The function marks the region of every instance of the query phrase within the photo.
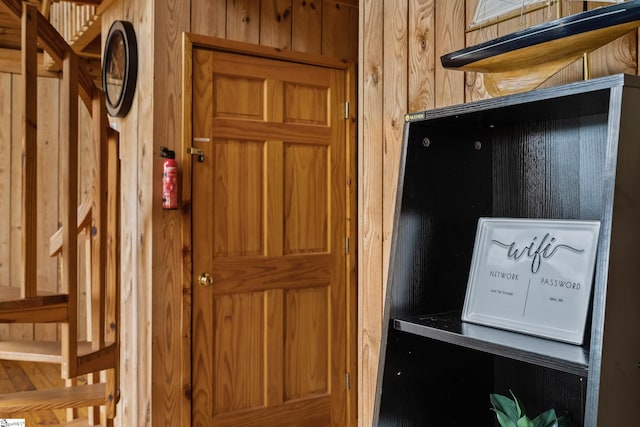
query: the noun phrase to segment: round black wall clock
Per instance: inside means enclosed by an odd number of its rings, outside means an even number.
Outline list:
[[[107,112],[113,117],[124,117],[130,109],[136,85],[138,63],[137,58],[137,43],[134,29],[132,23],[125,21],[114,21],[109,30],[106,41],[103,54],[102,84],[106,99]]]

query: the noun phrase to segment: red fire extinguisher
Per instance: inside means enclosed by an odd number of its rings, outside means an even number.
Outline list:
[[[166,147],[160,147],[160,155],[165,159],[163,163],[162,184],[162,204],[164,209],[178,209],[178,169],[174,151],[170,150]]]

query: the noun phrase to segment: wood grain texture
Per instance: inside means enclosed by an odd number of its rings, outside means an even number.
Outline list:
[[[212,355],[215,375],[213,375],[213,395],[208,397],[213,400],[213,416],[224,413],[230,413],[264,406],[263,396],[265,371],[263,363],[264,355],[262,350],[265,344],[263,335],[264,325],[264,293],[259,292],[240,293],[215,297],[213,310],[215,330]],[[246,351],[237,351],[239,348]]]
[[[359,154],[358,177],[358,247],[361,251],[358,261],[359,281],[358,303],[359,309],[358,365],[360,374],[358,380],[359,397],[358,401],[359,415],[358,424],[364,426],[371,425],[376,384],[374,372],[377,372],[382,318],[383,282],[383,202],[383,121],[384,113],[383,95],[385,76],[383,72],[383,46],[384,10],[382,4],[376,0],[360,1],[359,50],[359,74],[358,79],[360,86],[358,115],[359,129],[358,150]],[[398,77],[389,74],[389,81]]]
[[[138,142],[139,131],[151,137],[152,132],[149,126],[150,112],[145,116],[141,116],[138,95],[147,94],[144,98],[150,102],[152,90],[150,86],[150,79],[138,78],[136,91],[138,96],[134,97],[130,111],[125,118],[111,121],[120,133],[122,168],[122,180],[124,184],[121,196],[123,217],[121,233],[122,270],[121,277],[121,322],[123,326],[121,334],[121,398],[117,408],[117,417],[122,425],[150,425],[149,416],[142,410],[150,404],[151,388],[150,382],[151,372],[151,339],[140,319],[146,318],[151,321],[149,302],[151,298],[149,287],[143,280],[147,275],[148,263],[140,264],[149,244],[146,231],[141,231],[142,239],[139,234],[139,211],[150,203],[145,196],[139,199],[139,195],[148,194],[149,189],[139,189],[139,176],[143,179],[149,168],[148,164],[137,163],[144,161],[138,157],[143,148],[150,150],[148,137]],[[147,2],[135,2],[127,0],[116,0],[102,17],[102,33],[106,34],[111,23],[115,20],[122,19],[137,23],[135,30],[138,37],[153,34],[150,17],[154,15],[147,10],[142,11],[138,7],[143,8],[148,7]],[[139,37],[138,48],[138,56],[152,58],[152,43],[142,43]],[[139,61],[138,76],[150,75],[153,65],[153,61]],[[136,378],[135,384],[125,379]],[[149,223],[151,218],[146,218],[144,223]]]
[[[590,78],[595,78],[620,73],[637,74],[638,67],[637,36],[637,30],[633,30],[625,35],[615,40],[592,52],[589,56],[589,64]]]
[[[206,425],[213,411],[213,384],[208,380],[212,373],[210,369],[211,364],[209,354],[200,355],[196,350],[192,351],[192,343],[199,342],[210,348],[214,334],[212,322],[207,322],[203,319],[194,318],[191,322],[191,340],[187,343],[189,353],[192,354],[191,372],[203,373],[188,379],[190,388],[191,400],[189,419],[194,425]],[[192,99],[197,100],[208,100],[213,99],[213,85],[209,83],[209,78],[213,73],[213,56],[208,51],[195,48],[192,52],[192,73],[189,79],[193,92]],[[213,115],[213,103],[209,102],[201,103],[197,101],[193,103],[190,123],[192,127],[192,136],[199,139],[192,144],[199,149],[210,149],[205,141],[210,138],[213,132],[211,120],[206,120]],[[206,298],[206,304],[213,305],[213,293],[201,295],[202,289],[191,277],[197,274],[192,267],[189,272],[190,294],[194,298]],[[201,199],[194,199],[191,205],[193,212],[191,216],[191,224],[198,222],[200,216],[209,214],[204,207],[207,203]],[[213,256],[210,245],[195,246],[195,242],[192,238],[189,242],[192,254],[200,252],[205,259],[211,259]],[[209,239],[213,238],[213,225],[211,221],[202,221],[203,225],[198,232]],[[212,168],[208,167],[201,170],[204,179],[211,183],[213,174]],[[191,140],[185,142],[191,144]]]
[[[408,98],[409,102],[408,107],[409,111],[420,111],[433,108],[435,104],[434,94],[435,90],[434,72],[435,68],[435,16],[433,0],[412,0],[409,4],[409,14],[408,43],[409,53],[408,57],[409,65]]]
[[[105,395],[104,384],[95,384],[93,385],[85,385],[76,387],[47,390],[41,390],[25,391],[20,394],[12,394],[10,398],[4,396],[0,396],[0,413],[9,414],[23,411],[23,408],[28,407],[32,411],[59,409],[66,408],[71,401],[71,407],[83,407],[95,405],[99,405],[104,402]]]
[[[328,200],[330,193],[327,187],[329,175],[327,169],[329,162],[327,147],[321,146],[316,147],[299,144],[286,144],[284,152],[284,210],[284,253],[288,255],[292,254],[325,252],[329,251],[329,233],[327,227],[330,221],[328,206]]]
[[[163,140],[143,138],[138,148],[139,165],[148,165],[138,173],[138,190],[147,196],[138,213],[139,226],[137,239],[144,243],[140,253],[138,278],[145,286],[145,291],[140,296],[146,308],[145,312],[137,314],[139,319],[152,319],[152,330],[161,334],[162,338],[154,332],[156,339],[152,341],[150,333],[145,338],[146,349],[152,348],[152,355],[145,351],[140,354],[140,365],[151,369],[147,384],[152,390],[152,395],[145,394],[145,390],[138,390],[138,401],[146,407],[150,396],[153,402],[151,419],[154,425],[177,425],[187,416],[184,412],[181,374],[183,368],[182,353],[178,343],[182,334],[181,326],[183,262],[181,240],[180,211],[163,211],[156,197],[152,197],[160,187],[161,163],[155,154],[160,144],[176,150],[176,159],[180,165],[184,160],[180,143],[182,123],[176,107],[180,105],[182,93],[182,77],[181,68],[175,65],[182,62],[182,47],[181,32],[189,28],[188,8],[183,7],[182,2],[169,2],[163,7],[147,2],[140,9],[141,16],[155,16],[155,22],[144,22],[154,34],[154,50],[147,52],[148,57],[156,58],[153,68],[148,70],[148,74],[163,75],[163,80],[149,81],[148,87],[141,87],[140,94],[154,94],[145,103],[140,96],[138,123],[143,125],[140,134],[163,135]],[[162,387],[152,387],[152,377],[154,385],[161,377]],[[150,423],[142,411],[138,416]],[[160,287],[151,285],[158,283],[166,284]],[[172,102],[152,102],[164,99]],[[149,213],[152,219],[149,223]]]
[[[440,59],[441,56],[464,47],[465,41],[465,0],[436,1],[435,13],[435,106],[440,107],[464,103],[464,73],[443,69]]]
[[[322,11],[322,54],[326,56],[332,56],[352,60],[357,58],[358,44],[357,32],[358,28],[358,7],[339,1],[324,0]]]
[[[38,29],[37,8],[33,5],[24,4],[23,8],[22,21],[22,97],[25,101],[22,119],[22,200],[22,248],[23,270],[22,297],[34,297],[37,293],[37,242],[38,238],[37,227],[38,204],[37,179],[38,174],[37,151],[37,102],[29,102],[37,97],[37,35]]]
[[[285,299],[284,350],[284,367],[285,371],[284,396],[284,401],[293,401],[319,394],[329,393],[330,379],[329,370],[333,363],[330,359],[330,353],[326,347],[330,345],[329,318],[329,291],[328,287],[311,288],[287,291]]]
[[[260,28],[260,3],[252,0],[235,0],[227,2],[226,38],[232,40],[236,40],[254,44],[259,44]]]
[[[272,1],[262,1],[260,13],[260,44],[264,46],[270,46],[285,50],[291,49],[292,33],[292,0],[276,0]]]
[[[154,21],[143,22],[154,35],[154,46],[144,56],[155,59],[153,66],[147,70],[147,75],[163,75],[162,80],[147,79],[148,86],[141,86],[139,112],[142,122],[141,135],[151,134],[160,136],[153,139],[144,137],[138,157],[140,163],[149,167],[139,171],[138,188],[146,197],[139,215],[139,223],[146,226],[139,230],[139,238],[144,236],[145,247],[141,254],[144,260],[139,266],[144,269],[138,274],[145,287],[144,299],[147,312],[139,313],[140,319],[152,319],[153,340],[150,332],[140,324],[147,345],[140,361],[140,366],[151,367],[150,375],[146,380],[146,389],[139,389],[140,415],[147,423],[166,425],[181,423],[190,419],[190,407],[185,404],[185,394],[182,389],[183,353],[179,344],[184,330],[182,313],[183,281],[182,211],[162,211],[157,195],[160,189],[161,161],[155,154],[161,144],[176,150],[176,159],[179,164],[184,164],[184,150],[181,146],[182,108],[181,102],[183,85],[182,80],[182,44],[181,33],[189,29],[189,10],[183,1],[174,1],[160,7],[152,2],[145,2],[139,12],[142,17],[155,17]],[[160,379],[164,387],[151,387]],[[151,422],[145,410],[151,406]],[[258,15],[252,15],[253,21],[258,21]]]
[[[21,188],[22,182],[22,156],[21,137],[22,133],[21,118],[21,114],[12,114],[11,135],[11,204],[11,235],[12,251],[10,255],[11,259],[11,270],[10,285],[20,288],[22,286],[23,280],[21,272],[23,268],[22,255],[22,239],[21,235],[22,219],[22,192]],[[23,79],[21,75],[12,75],[12,111],[17,112],[23,111],[25,101],[22,93],[20,89]],[[9,339],[14,340],[29,340],[33,339],[33,325],[15,325],[11,327]]]
[[[0,286],[10,286],[11,260],[11,170],[11,122],[12,118],[11,97],[11,75],[6,73],[0,73]],[[0,340],[7,340],[9,337],[9,325],[0,325]]]
[[[214,250],[213,257],[220,257],[258,255],[264,255],[264,248],[263,205],[263,156],[264,148],[262,142],[254,142],[227,140],[216,140],[214,152],[212,158],[214,162],[214,171],[213,184],[216,197],[216,201],[211,212],[211,220],[214,226],[213,240]],[[252,192],[242,191],[246,188],[256,189]]]
[[[62,386],[64,383],[59,376],[59,367],[52,364],[35,364],[28,362],[2,361],[0,364],[0,391],[4,393],[33,390],[39,387],[46,385]],[[65,420],[64,411],[60,410],[45,410],[41,411],[33,411],[25,413],[20,413],[12,414],[11,417],[18,418],[24,418],[26,423],[30,425],[55,425]]]
[[[61,329],[62,351],[63,359],[69,362],[62,365],[62,377],[67,378],[75,377],[77,368],[77,347],[75,343],[77,339],[78,265],[78,238],[76,228],[77,222],[78,190],[78,125],[77,121],[78,113],[78,60],[76,55],[68,55],[64,58],[62,66],[63,76],[61,87],[60,112],[60,141],[61,161],[60,165],[61,179],[61,199],[60,203],[62,215],[60,221],[63,232],[63,247],[65,251],[61,261],[61,287],[68,293],[68,318],[74,320],[62,325]]]
[[[422,103],[429,103],[427,99],[432,86],[429,75],[418,70],[423,66],[428,65],[433,59],[429,52],[433,45],[428,38],[432,33],[429,25],[430,17],[417,15],[414,21],[409,20],[410,6],[407,1],[385,3],[384,14],[385,34],[393,34],[393,37],[386,37],[384,41],[384,75],[397,77],[385,82],[383,92],[383,120],[384,143],[382,148],[383,168],[382,205],[394,205],[396,193],[404,116],[409,108],[411,112]],[[382,218],[382,255],[383,259],[382,274],[382,295],[384,295],[388,273],[388,265],[394,210],[383,209]],[[410,88],[414,89],[415,99],[409,99]]]
[[[40,238],[37,250],[38,262],[38,291],[53,293],[58,291],[58,271],[57,259],[48,256],[48,245],[41,243],[58,229],[58,166],[59,162],[58,129],[59,113],[58,96],[59,84],[57,79],[39,79],[38,86],[39,104],[37,133],[38,137],[38,162],[41,172],[38,177],[38,210],[37,227]],[[53,325],[35,325],[34,338],[38,340],[57,340],[57,327]]]
[[[322,32],[322,16],[323,2],[320,0],[293,0],[293,11],[292,44],[293,50],[303,52],[317,54],[321,54],[322,42],[321,36]]]
[[[226,26],[227,16],[226,12],[227,4],[227,0],[191,0],[191,31],[195,33],[222,38],[226,38]]]

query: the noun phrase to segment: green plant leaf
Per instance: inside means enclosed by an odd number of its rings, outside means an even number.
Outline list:
[[[524,414],[517,422],[517,427],[535,427],[534,423],[525,415]]]
[[[517,424],[504,413],[498,409],[492,408],[492,409],[496,414],[497,419],[501,427],[518,427]]]
[[[526,413],[524,406],[523,406],[521,401],[516,397],[512,390],[509,390],[513,398],[513,400],[516,406],[518,419],[527,414]]]
[[[494,410],[496,410],[496,414],[499,411],[505,415],[508,419],[512,421],[514,427],[521,415],[518,408],[517,403],[505,396],[498,394],[490,394],[490,400]]]
[[[535,418],[533,422],[534,427],[558,427],[558,419],[554,409],[549,409]]]

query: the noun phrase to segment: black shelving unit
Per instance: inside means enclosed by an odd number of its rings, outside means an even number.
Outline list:
[[[496,426],[488,394],[513,392],[524,401],[530,416],[552,407],[567,414],[573,426],[611,426],[634,425],[640,417],[640,310],[640,118],[640,77],[616,75],[585,82],[406,115],[378,376],[374,426]],[[581,346],[465,323],[461,319],[478,217],[576,219],[601,221],[593,289],[584,342]]]

